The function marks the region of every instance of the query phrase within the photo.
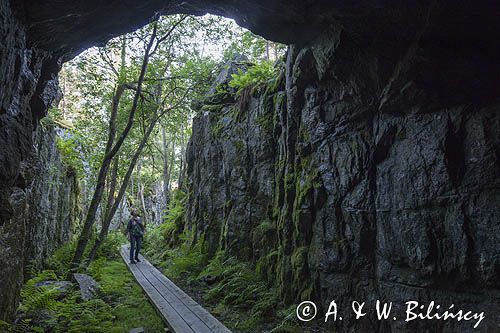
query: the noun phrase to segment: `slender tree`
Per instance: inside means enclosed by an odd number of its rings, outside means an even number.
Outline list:
[[[89,254],[89,259],[92,260],[95,258],[99,245],[102,241],[107,235],[109,231],[110,223],[107,223],[106,217],[111,209],[115,202],[116,189],[117,183],[119,163],[119,154],[114,159],[112,169],[110,175],[110,186],[108,195],[108,199],[106,203],[106,207],[103,213],[102,225],[99,236],[97,237],[93,246]]]
[[[107,236],[109,230],[109,226],[119,206],[119,204],[125,195],[129,182],[132,177],[135,167],[141,155],[143,150],[147,143],[159,119],[165,115],[169,111],[177,107],[181,103],[183,102],[188,92],[188,90],[186,93],[176,105],[168,108],[162,108],[161,112],[154,115],[150,121],[146,130],[140,142],[129,163],[127,171],[123,179],[118,193],[113,205],[107,213],[103,225],[102,232],[95,242],[89,258],[89,262],[94,259],[99,247]]]
[[[112,111],[110,121],[108,138],[104,156],[99,172],[94,192],[84,223],[81,233],[78,240],[74,256],[73,255],[71,266],[73,271],[79,267],[87,244],[90,238],[93,224],[94,226],[97,211],[103,194],[106,178],[111,161],[121,147],[132,127],[135,114],[138,106],[139,98],[141,97],[142,87],[148,65],[149,60],[152,54],[152,50],[156,38],[157,30],[157,23],[155,23],[151,37],[146,47],[143,58],[141,69],[135,90],[135,94],[133,100],[130,110],[127,124],[114,145],[113,144],[116,133],[116,118],[121,97],[125,89],[130,86],[126,84],[119,85],[113,98]],[[156,44],[155,49],[157,48],[158,44]]]

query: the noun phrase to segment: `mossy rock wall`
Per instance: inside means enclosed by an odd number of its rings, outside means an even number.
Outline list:
[[[452,101],[441,98],[415,81],[427,75],[432,79],[433,58],[423,49],[409,49],[394,73],[380,67],[381,54],[368,47],[360,51],[356,40],[344,32],[332,31],[319,38],[309,47],[290,46],[278,79],[251,90],[245,102],[236,96],[220,98],[221,105],[202,108],[193,125],[193,134],[188,151],[189,197],[187,211],[188,224],[202,234],[212,254],[218,250],[254,262],[257,271],[279,287],[283,301],[292,305],[308,299],[315,300],[323,312],[332,300],[337,300],[340,308],[349,308],[352,300],[374,301],[380,299],[394,301],[396,312],[404,313],[404,302],[414,299],[424,303],[454,304],[491,314],[492,319],[499,305],[491,300],[498,296],[499,280],[500,207],[499,146],[500,113],[497,106],[465,103],[459,95]],[[421,321],[407,324],[401,322],[379,323],[375,318],[360,322],[348,316],[335,324],[343,329],[373,330],[372,323],[393,330],[412,328],[417,330],[436,329],[438,324]],[[446,324],[451,331],[463,330],[458,322]]]
[[[71,239],[75,228],[79,210],[78,194],[79,190],[75,171],[63,163],[57,148],[54,128],[39,126],[34,134],[35,151],[23,167],[23,176],[31,175],[32,179],[28,178],[23,179],[25,190],[18,189],[11,195],[11,201],[15,210],[15,218],[8,220],[0,226],[1,235],[0,260],[0,318],[8,319],[15,311],[19,297],[18,292],[24,281],[30,277],[30,273],[39,269],[55,250]]]

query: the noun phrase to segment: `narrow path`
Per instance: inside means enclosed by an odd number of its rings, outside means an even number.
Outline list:
[[[127,266],[143,289],[153,304],[160,313],[167,324],[173,332],[186,333],[207,333],[211,332],[224,333],[232,332],[221,323],[206,310],[185,293],[150,263],[142,256],[139,257],[141,262],[134,264],[130,264],[129,259],[129,247],[126,245],[121,248],[121,255]]]

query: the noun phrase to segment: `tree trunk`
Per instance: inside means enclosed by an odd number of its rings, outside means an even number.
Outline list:
[[[94,260],[97,250],[108,234],[111,221],[106,219],[109,211],[115,202],[115,195],[117,182],[119,163],[119,155],[114,159],[110,177],[110,183],[108,195],[108,199],[106,204],[106,208],[103,212],[103,218],[102,227],[99,235],[96,239],[92,248],[89,254],[89,261]]]
[[[144,226],[146,226],[146,223],[149,218],[148,215],[145,204],[144,195],[144,184],[142,183],[141,176],[142,161],[140,158],[137,163],[137,169],[136,167],[137,175],[137,204],[138,206],[140,202],[141,207]]]
[[[96,214],[99,205],[101,201],[106,178],[111,161],[120,148],[132,127],[135,114],[142,91],[142,84],[145,77],[150,55],[150,51],[154,43],[157,31],[157,26],[155,25],[149,42],[146,48],[136,89],[129,115],[127,124],[114,146],[113,143],[116,132],[116,118],[119,102],[126,85],[121,85],[117,88],[117,92],[113,99],[113,104],[109,130],[108,141],[106,145],[105,153],[98,176],[96,186],[78,242],[76,248],[71,264],[72,272],[78,268],[91,235],[92,228],[95,222]]]
[[[127,171],[122,182],[117,196],[110,210],[106,213],[105,224],[109,225],[119,205],[125,194],[130,180],[133,174],[134,169],[141,154],[157,122],[158,118],[156,116],[150,123],[138,147],[131,160]],[[96,247],[95,251],[96,253],[100,245],[104,240],[107,236],[107,230],[99,243],[96,243]]]
[[[133,206],[139,206],[140,199],[141,193],[141,180],[140,176],[141,170],[141,160],[139,159],[137,163],[137,167],[135,168],[136,172],[136,186],[137,190],[135,198],[135,203],[137,203],[138,204]]]
[[[181,189],[183,185],[185,168],[186,164],[185,158],[187,141],[186,143],[186,141],[184,127],[185,126],[181,125],[181,144],[180,159],[180,163],[178,179],[178,188]]]
[[[162,127],[162,148],[163,154],[162,152],[163,162],[163,186],[164,206],[165,210],[167,209],[169,200],[169,177],[168,150],[166,138],[166,132],[164,127]]]
[[[173,168],[175,160],[175,140],[172,140],[172,146],[170,154],[169,169],[168,179],[168,183],[169,195],[170,193],[170,188],[172,187],[171,185],[173,173]]]
[[[141,184],[140,191],[140,199],[142,206],[143,214],[144,212],[144,217],[143,222],[145,228],[149,218],[145,203],[144,192],[144,184]]]

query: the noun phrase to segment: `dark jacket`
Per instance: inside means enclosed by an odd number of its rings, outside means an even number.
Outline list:
[[[132,230],[132,223],[133,219],[130,219],[127,225],[127,230],[126,228],[127,234],[128,234],[132,236],[131,232]],[[142,220],[139,218],[137,218],[137,223],[140,227],[143,233],[145,229],[143,223],[142,225]]]

